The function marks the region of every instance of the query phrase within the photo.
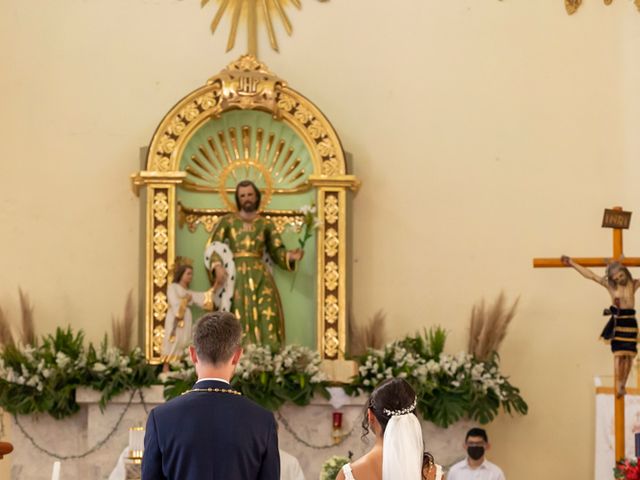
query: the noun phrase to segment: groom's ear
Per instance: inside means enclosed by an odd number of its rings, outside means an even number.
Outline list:
[[[231,362],[234,366],[238,364],[243,352],[243,348],[241,347],[239,347],[233,355],[232,358]]]
[[[198,360],[195,348],[193,345],[190,345],[189,348],[189,355],[191,360],[194,365],[198,363]]]

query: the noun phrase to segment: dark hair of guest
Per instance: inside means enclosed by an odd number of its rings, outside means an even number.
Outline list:
[[[467,433],[465,437],[465,442],[467,441],[469,437],[481,437],[484,441],[488,443],[488,438],[487,434],[485,430],[481,428],[471,428]]]

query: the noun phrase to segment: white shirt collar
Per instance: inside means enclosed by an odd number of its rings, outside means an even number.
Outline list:
[[[225,380],[226,379],[212,377],[208,377],[206,378],[201,378],[196,381],[196,384],[203,381],[215,381],[222,382],[228,384],[229,384],[229,381]]]
[[[463,465],[465,469],[473,470],[477,470],[484,469],[488,468],[488,466],[486,458],[484,459],[482,464],[475,468],[473,468],[469,465],[468,458],[467,458],[463,461],[464,463]]]

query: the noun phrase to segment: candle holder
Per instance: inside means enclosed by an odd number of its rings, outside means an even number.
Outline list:
[[[139,426],[129,428],[129,453],[125,461],[125,480],[141,480],[141,467],[144,451],[144,437],[145,431],[143,427]]]
[[[345,437],[346,436],[342,428],[342,424],[343,416],[342,412],[335,411],[332,415],[333,422],[332,427],[332,438],[335,446],[341,444]]]

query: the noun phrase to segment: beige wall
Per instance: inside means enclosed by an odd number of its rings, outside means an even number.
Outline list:
[[[303,12],[292,12],[294,38],[280,37],[281,55],[263,49],[261,57],[273,70],[319,105],[335,125],[364,185],[354,202],[353,313],[362,320],[382,308],[387,312],[389,336],[403,335],[425,325],[443,324],[450,332],[449,350],[464,348],[470,306],[482,297],[491,299],[503,288],[512,297],[521,296],[521,308],[502,350],[503,367],[528,400],[532,412],[525,418],[502,417],[489,428],[495,447],[493,458],[512,479],[591,478],[594,435],[593,375],[610,373],[611,356],[595,339],[604,320],[599,316],[607,295],[569,271],[533,271],[530,258],[562,254],[605,255],[610,251],[610,233],[598,228],[603,207],[619,204],[638,211],[640,137],[634,131],[640,120],[640,17],[630,2],[620,1],[607,8],[598,0],[587,0],[577,16],[567,17],[561,0],[506,2],[495,0],[332,1],[324,3],[306,0]],[[0,223],[2,230],[0,305],[16,321],[18,317],[17,285],[29,292],[35,304],[39,333],[51,332],[58,324],[82,328],[96,341],[109,329],[110,316],[121,311],[127,291],[138,286],[138,199],[129,191],[128,174],[138,169],[138,147],[147,143],[159,119],[177,100],[242,52],[223,55],[224,37],[210,37],[207,29],[214,7],[201,12],[197,0],[28,1],[0,0],[0,89],[1,93],[0,142],[5,153],[0,168]],[[626,236],[627,254],[640,256],[637,220]]]

